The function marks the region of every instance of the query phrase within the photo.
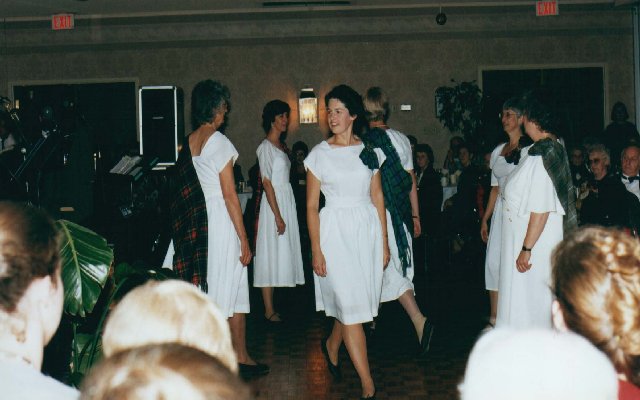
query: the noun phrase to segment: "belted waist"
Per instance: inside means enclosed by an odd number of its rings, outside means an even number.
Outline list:
[[[342,196],[338,197],[326,197],[325,206],[331,208],[340,208],[359,207],[373,204],[372,203],[371,198],[367,196]]]

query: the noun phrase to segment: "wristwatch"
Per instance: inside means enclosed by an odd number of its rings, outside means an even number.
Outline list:
[[[531,252],[532,248],[527,248],[527,247],[523,245],[521,251],[526,252]]]

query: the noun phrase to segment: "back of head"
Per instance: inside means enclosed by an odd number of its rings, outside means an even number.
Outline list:
[[[220,82],[208,79],[201,81],[193,88],[191,99],[191,116],[193,129],[196,129],[202,125],[213,121],[218,109],[224,105],[227,107],[227,111],[231,110],[230,99],[230,93],[228,88]]]
[[[195,400],[249,400],[253,398],[248,386],[243,382],[214,357],[199,350],[175,343],[144,346],[122,351],[104,359],[92,369],[82,384],[81,400],[114,400],[118,399],[137,400],[180,400],[184,399]]]
[[[103,337],[103,350],[106,357],[123,350],[144,345],[175,342],[199,349],[218,358],[232,371],[237,371],[237,360],[232,346],[229,328],[226,319],[215,305],[193,285],[177,280],[169,280],[160,282],[152,281],[134,289],[124,297],[112,312],[107,321]]]
[[[640,387],[640,245],[637,240],[620,231],[614,229],[590,227],[577,230],[564,239],[552,253],[552,287],[560,307],[566,328],[585,337],[609,357],[618,371],[626,375],[629,381]]]
[[[460,384],[461,400],[583,400],[587,399],[610,400],[617,400],[617,377],[612,365],[606,357],[580,336],[569,333],[560,333],[547,330],[514,331],[505,329],[496,329],[482,336],[475,345],[470,355],[463,383]]]
[[[262,126],[265,133],[268,133],[271,128],[271,124],[275,121],[275,116],[285,113],[290,113],[290,106],[285,102],[279,99],[275,99],[270,101],[264,106],[262,114]]]
[[[367,91],[363,101],[366,113],[366,117],[368,121],[377,121],[386,122],[388,118],[389,110],[388,98],[387,97],[380,87],[370,87]]]
[[[59,268],[60,258],[60,236],[53,220],[42,211],[26,204],[2,201],[0,205],[0,310],[9,313],[14,312],[20,300],[29,286],[35,279],[50,276],[54,277]]]
[[[547,90],[541,89],[528,91],[521,96],[519,103],[522,108],[522,114],[530,121],[534,123],[539,127],[541,131],[553,134],[558,137],[562,136],[561,128],[560,111],[553,96]]]

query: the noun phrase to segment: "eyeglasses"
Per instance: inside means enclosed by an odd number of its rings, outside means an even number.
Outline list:
[[[589,164],[599,164],[601,160],[602,159],[597,158],[593,158],[592,160],[590,157],[589,162]]]
[[[498,115],[498,116],[501,120],[503,117],[509,118],[513,116],[519,117],[519,114],[515,112],[509,111],[505,111],[507,112],[500,112]]]

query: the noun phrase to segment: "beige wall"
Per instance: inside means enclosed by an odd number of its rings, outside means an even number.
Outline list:
[[[0,96],[15,82],[60,82],[135,78],[140,85],[177,85],[185,90],[185,111],[188,116],[190,91],[200,79],[215,78],[228,85],[233,95],[228,135],[240,152],[240,162],[245,173],[255,160],[255,149],[263,137],[260,122],[262,105],[273,98],[285,99],[297,112],[297,94],[306,83],[314,87],[322,110],[322,96],[335,84],[346,83],[361,92],[371,85],[381,85],[391,97],[393,109],[402,104],[412,104],[411,112],[394,111],[390,120],[391,125],[432,145],[436,153],[436,163],[441,164],[450,136],[434,117],[434,91],[439,86],[448,85],[452,78],[458,81],[478,79],[480,69],[493,66],[569,66],[585,64],[605,65],[606,107],[618,100],[625,102],[632,113],[634,108],[632,32],[631,11],[621,9],[562,10],[558,17],[536,18],[531,7],[507,10],[488,9],[456,9],[447,12],[449,19],[445,26],[435,25],[433,10],[356,12],[352,13],[286,13],[191,16],[148,19],[77,19],[75,31],[51,32],[47,21],[11,22],[6,25],[6,40],[0,68]],[[311,146],[322,140],[327,124],[300,126],[294,111],[287,143],[303,140]]]

